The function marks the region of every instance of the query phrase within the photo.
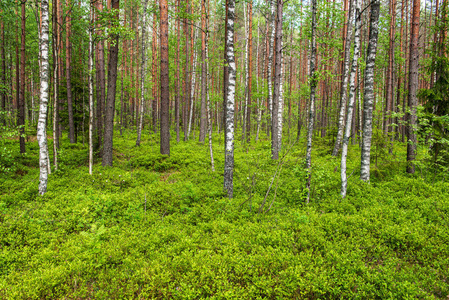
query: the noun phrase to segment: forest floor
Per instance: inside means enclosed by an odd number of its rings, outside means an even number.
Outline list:
[[[348,158],[348,196],[342,201],[340,195],[340,159],[329,155],[333,145],[318,138],[314,143],[313,157],[312,194],[310,205],[304,203],[306,174],[304,170],[305,141],[302,137],[296,145],[284,147],[288,151],[281,163],[270,160],[270,143],[266,139],[249,145],[236,141],[234,184],[234,199],[227,199],[223,191],[223,137],[214,135],[215,172],[211,171],[208,147],[195,141],[175,143],[172,138],[170,157],[160,155],[156,136],[143,134],[141,147],[135,147],[135,132],[125,132],[122,138],[116,131],[114,142],[114,168],[102,168],[99,160],[94,166],[94,174],[89,176],[87,144],[69,144],[65,134],[61,146],[59,170],[49,176],[48,191],[43,197],[38,196],[38,144],[34,141],[27,143],[27,155],[12,154],[11,172],[0,174],[0,299],[67,299],[156,298],[197,299],[202,298],[235,299],[307,299],[353,298],[366,299],[447,298],[449,290],[449,183],[440,176],[421,166],[415,175],[405,175],[405,145],[397,145],[390,156],[385,149],[373,147],[371,183],[359,181],[360,153],[358,145],[350,146]],[[18,141],[5,140],[3,146],[18,152]],[[263,206],[264,199],[277,168],[277,174]]]

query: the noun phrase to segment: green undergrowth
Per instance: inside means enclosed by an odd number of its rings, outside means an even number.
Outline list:
[[[371,184],[359,182],[360,154],[358,146],[351,146],[348,156],[348,197],[341,201],[339,196],[340,182],[339,159],[331,157],[329,143],[316,141],[314,146],[311,203],[305,206],[304,139],[291,147],[286,141],[284,152],[288,152],[280,164],[270,159],[270,145],[265,139],[247,146],[236,140],[234,198],[227,199],[223,190],[223,168],[224,158],[222,137],[214,136],[215,173],[211,171],[208,147],[194,141],[171,143],[171,156],[160,156],[157,136],[143,135],[141,147],[135,147],[135,132],[126,132],[122,138],[117,135],[114,141],[114,168],[102,168],[99,159],[94,166],[94,174],[89,176],[87,165],[87,145],[70,145],[64,138],[60,155],[60,169],[49,176],[48,191],[43,197],[37,195],[38,175],[38,147],[36,142],[27,143],[27,155],[14,154],[15,170],[0,175],[0,297],[6,299],[106,299],[117,298],[198,299],[205,298],[228,299],[328,299],[335,298],[373,299],[446,298],[449,293],[449,184],[438,176],[405,175],[403,145],[398,145],[392,155],[383,155],[372,168]],[[19,148],[16,141],[9,141],[4,144],[11,149]],[[268,197],[264,199],[277,168],[277,174]]]

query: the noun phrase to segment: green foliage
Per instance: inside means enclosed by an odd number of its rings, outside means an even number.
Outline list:
[[[87,172],[87,148],[79,144],[70,145],[65,137],[61,140],[60,172],[50,175],[48,191],[42,198],[37,192],[38,167],[37,162],[38,147],[34,141],[27,144],[28,157],[17,159],[17,167],[27,172],[4,175],[0,185],[0,294],[2,298],[98,298],[102,299],[119,298],[239,298],[243,299],[276,298],[345,298],[370,299],[445,298],[449,293],[445,280],[448,276],[449,238],[447,231],[449,211],[449,184],[442,181],[430,182],[418,176],[409,177],[394,163],[387,164],[383,159],[378,169],[389,177],[373,177],[370,184],[360,183],[357,176],[350,177],[347,198],[340,203],[338,160],[328,155],[328,144],[318,143],[313,151],[312,190],[311,204],[304,205],[304,184],[307,175],[303,167],[304,147],[302,142],[292,148],[281,167],[267,201],[274,201],[267,214],[257,214],[257,209],[263,200],[278,164],[270,159],[269,142],[264,140],[244,146],[236,142],[235,181],[235,199],[227,199],[222,189],[223,156],[221,136],[213,137],[217,172],[211,172],[208,148],[193,141],[172,144],[171,157],[158,155],[157,137],[143,134],[141,147],[135,147],[135,134],[125,131],[123,136],[114,140],[114,168],[104,168],[95,163],[92,177]],[[360,153],[357,148],[349,148],[348,170],[356,170]],[[9,139],[5,146],[12,151],[18,142]],[[251,205],[240,205],[251,196]]]

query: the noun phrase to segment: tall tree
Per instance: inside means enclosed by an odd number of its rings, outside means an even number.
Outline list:
[[[275,4],[276,0],[271,0],[270,17],[270,35],[268,39],[268,66],[267,73],[268,95],[268,115],[269,119],[267,124],[273,124],[271,120],[273,116],[273,106],[272,99],[273,101],[272,88],[272,71],[273,57],[273,53],[275,34]],[[271,126],[267,126],[267,130],[268,128]],[[269,130],[266,131],[269,133]]]
[[[358,65],[358,61],[360,50],[360,37],[361,15],[360,8],[361,4],[361,0],[355,0],[356,4],[355,15],[355,27],[354,50],[353,59],[351,69],[349,82],[350,88],[348,108],[346,122],[346,126],[342,144],[341,167],[341,194],[342,198],[345,198],[347,189],[347,183],[346,164],[348,148],[349,140],[351,134],[351,130],[353,115],[353,111],[356,95],[356,87],[355,82],[357,71]]]
[[[184,77],[183,94],[184,98],[183,117],[183,121],[184,141],[188,141],[188,109],[190,101],[189,76],[189,71],[188,73],[189,67],[189,30],[188,25],[189,23],[187,17],[184,20],[185,45],[185,58],[186,56],[185,62]],[[189,12],[189,0],[186,0],[185,11],[186,17]]]
[[[248,7],[248,64],[247,68],[248,70],[247,100],[246,111],[246,140],[249,144],[250,140],[251,126],[251,109],[252,87],[252,71],[253,61],[252,63],[253,55],[252,46],[253,38],[252,31],[253,15],[252,8],[253,10],[252,0],[249,0]]]
[[[395,28],[396,6],[396,0],[390,0],[390,5],[389,9],[390,17],[389,42],[388,57],[388,65],[386,77],[386,98],[385,113],[385,117],[383,122],[384,132],[386,135],[390,131],[391,117],[391,113],[393,109],[393,98],[394,68],[394,56]]]
[[[105,85],[105,68],[104,45],[104,40],[101,38],[97,42],[97,44],[95,48],[96,52],[96,73],[97,95],[96,122],[97,140],[98,138],[97,145],[101,150],[101,146],[103,137],[103,130],[106,125],[104,124],[105,118],[105,96],[106,92]],[[98,0],[94,1],[97,14],[97,35],[101,37],[103,34],[99,20],[99,15],[103,10],[103,2]],[[102,151],[100,151],[101,156]],[[108,80],[109,83],[109,77]]]
[[[47,123],[47,112],[49,97],[49,64],[48,60],[49,52],[49,7],[48,0],[41,0],[41,37],[39,45],[40,51],[40,98],[39,113],[37,129],[37,137],[39,148],[39,165],[40,169],[39,184],[39,194],[44,195],[47,190],[47,186],[49,165],[46,127]]]
[[[93,137],[94,115],[94,108],[93,85],[93,74],[92,76],[93,68],[93,59],[94,53],[93,40],[93,36],[92,38],[94,28],[93,27],[94,14],[93,9],[93,5],[92,0],[90,2],[90,9],[89,32],[88,30],[89,36],[88,69],[88,82],[89,104],[89,133],[88,131],[89,139],[89,174],[92,175],[93,171]]]
[[[146,22],[147,8],[148,0],[145,0],[143,5],[142,22],[141,28],[142,32],[141,42],[142,42],[141,49],[142,47],[141,54],[141,72],[140,85],[141,91],[140,98],[140,114],[139,123],[137,129],[137,135],[136,146],[140,146],[142,128],[143,124],[143,119],[144,97],[144,88],[146,69]]]
[[[348,78],[349,72],[350,52],[352,33],[353,13],[353,4],[354,0],[349,0],[349,13],[348,22],[346,26],[346,29],[344,45],[344,55],[342,75],[342,80],[340,94],[340,106],[338,122],[337,136],[332,155],[337,156],[340,149],[343,135],[345,116],[347,97]]]
[[[316,29],[317,25],[316,22],[317,0],[312,0],[312,8],[311,39],[310,69],[310,91],[309,110],[309,114],[307,140],[306,161],[307,179],[306,186],[307,190],[306,203],[309,203],[310,197],[311,171],[311,157],[312,143],[314,123],[315,107],[315,97],[317,82],[318,81],[316,71],[316,58],[317,54],[316,43]]]
[[[235,98],[236,72],[236,67],[234,49],[234,31],[235,9],[235,0],[227,0],[227,21],[226,25],[227,29],[226,43],[226,47],[228,70],[228,78],[226,96],[226,121],[225,132],[226,136],[225,149],[224,180],[224,190],[226,191],[229,198],[233,198],[233,180],[234,158],[234,120]]]
[[[66,20],[66,79],[67,97],[68,113],[69,131],[69,135],[70,143],[75,143],[75,131],[73,111],[72,97],[71,74],[71,57],[72,53],[71,36],[71,9],[70,5],[71,1],[70,0],[66,0],[66,5],[68,10]]]
[[[160,0],[160,24],[161,64],[160,71],[161,93],[161,123],[160,146],[160,150],[161,154],[170,154],[170,139],[169,106],[169,65],[168,58],[169,60],[168,52],[169,54],[168,43],[168,4],[167,0]]]
[[[25,48],[26,40],[25,42],[26,22],[26,12],[25,8],[26,1],[22,1],[21,4],[21,51],[20,56],[21,54],[20,71],[20,87],[18,103],[18,122],[20,137],[19,135],[20,149],[20,153],[26,153],[25,144],[25,90],[26,86],[25,79],[25,63],[26,65],[25,58],[26,60],[25,53]]]
[[[371,7],[370,24],[369,35],[369,39],[366,56],[366,63],[364,87],[363,131],[361,153],[361,173],[360,178],[364,181],[369,181],[370,177],[370,156],[372,132],[374,97],[374,71],[377,48],[378,32],[378,25],[380,6],[380,0],[371,0]]]
[[[105,128],[104,141],[102,165],[105,166],[112,166],[113,162],[113,130],[114,120],[115,102],[116,88],[117,74],[118,52],[118,46],[119,34],[115,32],[111,34],[111,45],[109,46],[108,77],[108,85],[106,103],[106,109]],[[119,0],[110,0],[113,11],[114,18],[118,21],[119,19]]]
[[[277,0],[276,27],[275,66],[275,73],[274,88],[272,106],[272,125],[271,123],[272,128],[271,141],[272,159],[278,159],[279,157],[280,142],[279,135],[279,130],[283,130],[279,125],[279,111],[281,110],[280,105],[280,99],[282,75],[281,68],[282,70],[282,28],[283,0]]]
[[[199,142],[203,143],[205,140],[207,119],[206,112],[206,101],[207,77],[206,46],[206,0],[201,0],[201,38],[202,46],[201,51],[202,57],[202,61],[201,68],[202,66],[201,85],[201,108],[200,125]]]
[[[7,88],[6,73],[6,66],[5,45],[5,36],[4,19],[0,20],[1,47],[2,73],[2,81],[3,87],[0,91],[1,95],[1,108],[3,113],[6,113],[6,103],[7,91],[6,86]],[[0,121],[4,124],[2,125],[6,126],[6,120],[5,115],[0,115]]]
[[[406,115],[408,123],[407,130],[407,173],[415,173],[415,166],[414,161],[416,156],[417,144],[416,125],[417,127],[417,106],[418,102],[417,95],[418,86],[419,54],[419,36],[420,14],[420,0],[413,0],[413,8],[411,29],[410,44],[409,76],[408,87],[408,102],[409,110]]]

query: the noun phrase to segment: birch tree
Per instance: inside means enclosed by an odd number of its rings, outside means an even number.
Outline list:
[[[369,39],[366,57],[366,63],[364,87],[363,132],[362,136],[361,159],[361,172],[360,179],[364,181],[369,181],[370,177],[370,156],[372,133],[373,110],[374,100],[374,72],[378,35],[378,25],[380,6],[380,0],[373,0],[371,3],[371,11],[370,20]]]
[[[272,116],[273,105],[272,102],[273,98],[272,81],[272,69],[274,45],[275,33],[275,0],[271,0],[270,17],[270,33],[268,45],[268,66],[267,73],[268,95],[268,114],[269,118],[267,124],[270,124]],[[269,131],[267,129],[267,134]],[[269,126],[267,125],[267,127],[271,127]]]
[[[49,164],[49,158],[47,142],[47,134],[46,130],[47,122],[47,113],[49,97],[49,63],[48,59],[49,43],[49,5],[48,0],[41,0],[41,30],[39,47],[40,51],[40,98],[39,113],[37,129],[37,137],[39,148],[39,165],[40,169],[39,184],[39,194],[43,195],[47,192],[47,187]]]
[[[361,0],[355,0],[356,5],[355,14],[355,29],[354,48],[354,52],[349,81],[350,85],[349,101],[346,122],[346,126],[344,135],[343,139],[341,161],[341,194],[342,198],[345,198],[347,189],[347,182],[346,165],[348,148],[349,140],[351,134],[351,130],[353,115],[353,110],[356,96],[356,92],[355,79],[356,78],[358,61],[360,50],[360,35],[361,17],[360,12]]]
[[[309,203],[310,197],[311,169],[311,159],[312,143],[314,123],[315,103],[315,97],[317,81],[316,66],[316,58],[317,54],[316,43],[316,20],[317,0],[312,0],[312,13],[311,44],[310,67],[310,96],[309,117],[307,139],[306,161],[307,179],[306,186],[307,190],[306,203]]]
[[[344,57],[342,77],[342,81],[340,93],[340,106],[338,122],[338,127],[336,140],[333,151],[332,155],[337,156],[340,149],[341,144],[343,135],[344,125],[345,127],[344,121],[347,99],[347,93],[349,69],[350,56],[350,52],[352,33],[352,25],[354,21],[353,16],[354,18],[353,9],[353,4],[354,0],[349,0],[349,12],[348,23],[346,27],[346,37],[345,44]]]
[[[142,37],[141,39],[142,43],[141,48],[142,46],[141,57],[141,72],[140,85],[141,89],[140,102],[140,114],[139,123],[137,129],[137,135],[136,146],[140,146],[142,127],[143,123],[144,93],[144,88],[146,69],[146,26],[147,8],[148,0],[144,0],[141,29],[142,31]]]
[[[282,77],[282,28],[283,0],[277,0],[276,28],[276,42],[275,73],[275,77],[273,97],[272,106],[272,138],[271,136],[272,144],[271,146],[272,150],[272,159],[279,159],[280,135],[279,131],[282,130],[282,125],[279,123],[282,122],[282,118],[279,117],[282,112],[280,107],[282,99],[281,95]]]
[[[92,175],[93,169],[93,136],[94,114],[94,109],[93,86],[93,51],[94,53],[93,44],[93,40],[92,36],[93,28],[92,24],[93,20],[93,6],[91,2],[90,7],[90,15],[89,38],[89,42],[88,75],[88,79],[89,101],[89,174]]]
[[[228,68],[228,81],[226,95],[226,125],[225,130],[226,134],[225,151],[224,180],[224,190],[226,191],[229,198],[233,198],[233,180],[234,158],[234,114],[235,92],[236,72],[236,68],[234,50],[234,31],[235,9],[235,0],[228,0],[227,13],[227,21],[226,25],[227,29],[226,42],[226,48]]]

